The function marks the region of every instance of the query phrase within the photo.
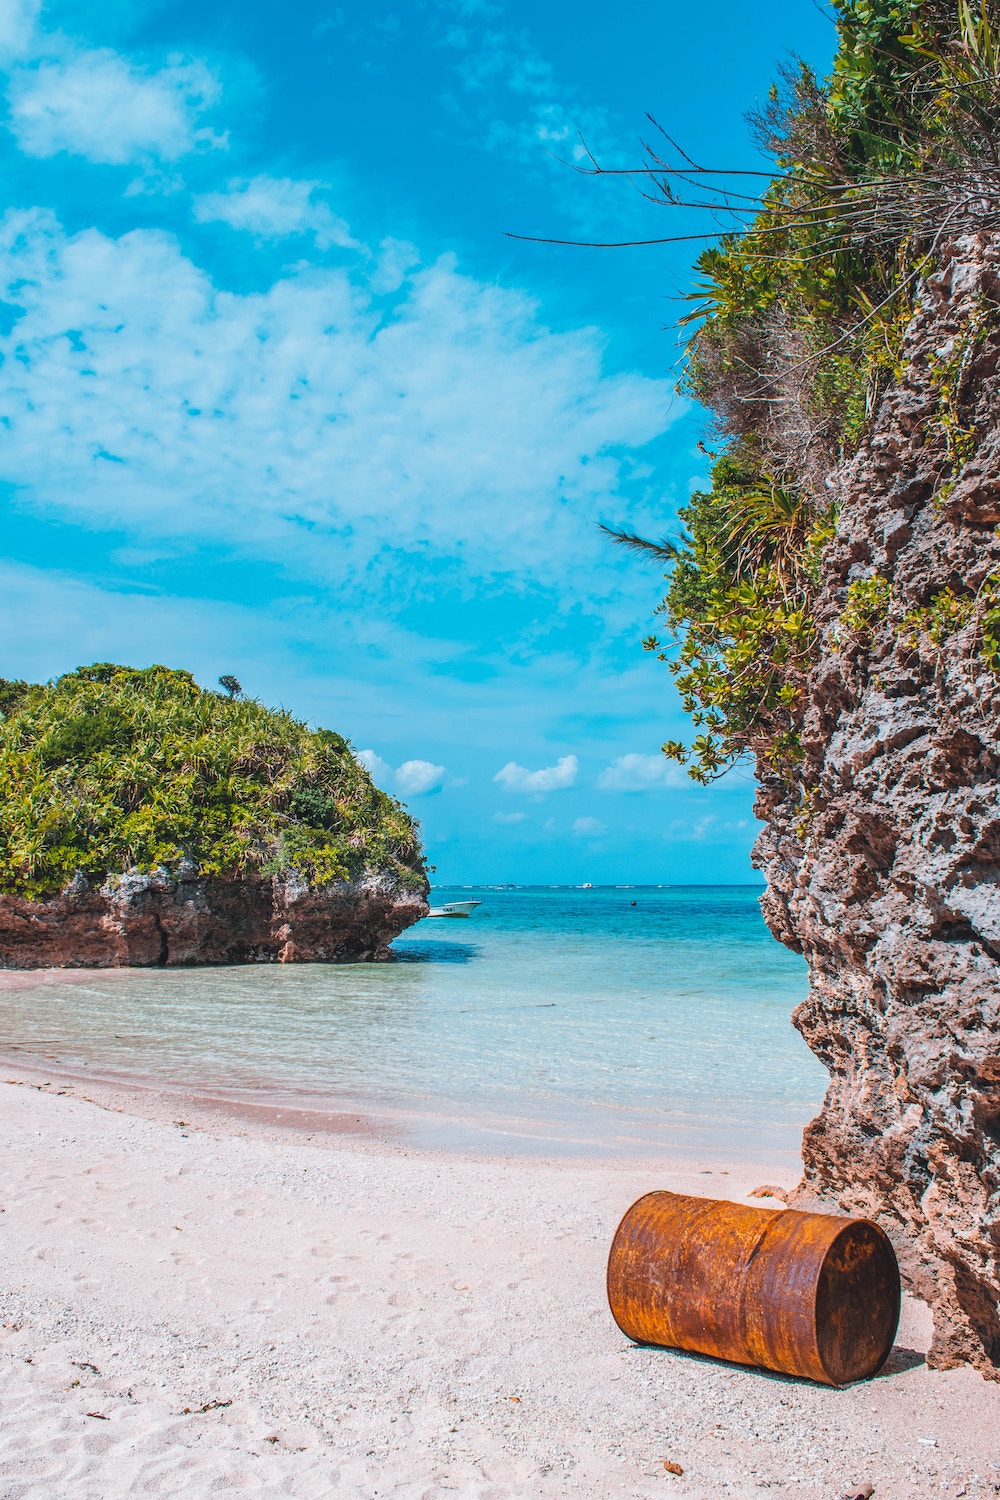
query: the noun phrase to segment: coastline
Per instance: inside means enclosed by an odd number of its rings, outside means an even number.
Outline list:
[[[0,1218],[7,1251],[1,1341],[5,1423],[0,1436],[0,1487],[11,1497],[202,1495],[468,1497],[472,1500],[523,1500],[568,1495],[619,1497],[791,1494],[825,1500],[868,1481],[879,1500],[934,1494],[992,1494],[1000,1473],[989,1467],[999,1392],[970,1369],[930,1373],[919,1358],[930,1333],[925,1309],[909,1300],[888,1371],[870,1383],[839,1392],[674,1352],[631,1346],[613,1325],[604,1300],[603,1267],[615,1223],[634,1197],[654,1186],[739,1199],[763,1180],[790,1186],[797,1175],[780,1162],[569,1160],[422,1150],[365,1117],[335,1122],[236,1112],[221,1100],[177,1112],[178,1093],[55,1075],[43,1060],[5,1063],[0,1104],[7,1172]],[[683,1466],[681,1478],[664,1471],[665,1458]]]
[[[280,1100],[282,1108],[375,1117],[383,1129],[422,1147],[488,1154],[614,1156],[620,1160],[782,1153],[797,1173],[801,1128],[820,1108],[827,1076],[787,1021],[805,991],[800,961],[773,942],[763,925],[753,890],[714,888],[692,890],[494,891],[477,924],[427,923],[401,944],[392,965],[247,965],[228,968],[0,971],[3,1026],[0,1049],[19,1065],[39,1064],[141,1090],[154,1077],[167,1089],[188,1086],[257,1114],[260,1104]]]
[[[776,1145],[773,1132],[766,1138],[704,1122],[664,1128],[655,1146],[647,1137],[629,1151],[600,1133],[572,1132],[573,1115],[543,1117],[478,1110],[470,1099],[463,1108],[455,1101],[391,1101],[358,1094],[339,1096],[330,1091],[294,1092],[276,1087],[243,1089],[198,1081],[192,1083],[98,1065],[66,1064],[60,1058],[10,1046],[0,1052],[0,1078],[66,1092],[105,1107],[154,1119],[172,1119],[179,1113],[208,1129],[224,1120],[316,1137],[345,1134],[424,1153],[458,1154],[471,1159],[523,1158],[615,1164],[655,1171],[665,1158],[686,1171],[719,1171],[723,1176],[736,1169],[790,1185],[802,1176],[799,1150]]]

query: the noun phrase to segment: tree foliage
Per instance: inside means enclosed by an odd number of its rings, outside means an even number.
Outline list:
[[[0,680],[0,890],[37,899],[65,887],[78,873],[94,881],[129,871],[177,870],[186,862],[204,876],[294,872],[319,885],[374,869],[393,874],[406,886],[423,887],[425,876],[417,826],[400,804],[376,787],[344,738],[330,730],[312,730],[291,716],[244,697],[201,690],[190,673],[156,666],[140,670],[112,664],[93,664],[44,685]]]
[[[738,195],[722,196],[738,225],[698,259],[684,386],[712,412],[717,447],[710,490],[694,494],[679,516],[686,530],[676,543],[655,545],[618,531],[616,540],[664,557],[669,583],[660,611],[669,640],[651,636],[644,644],[668,661],[700,733],[689,751],[672,741],[665,753],[687,760],[695,779],[710,780],[748,751],[786,772],[797,763],[797,700],[819,644],[811,616],[821,550],[836,527],[836,468],[855,450],[900,366],[902,342],[918,283],[947,239],[970,229],[1000,229],[1000,37],[994,0],[836,0],[839,45],[831,77],[823,84],[804,65],[787,71],[752,124],[760,142],[775,158],[775,177],[747,214]],[[976,435],[956,429],[949,453],[955,473],[975,449]],[[677,202],[674,183],[687,169],[669,169],[659,201]],[[949,428],[948,386],[941,380],[942,426]],[[648,176],[665,170],[658,157]]]

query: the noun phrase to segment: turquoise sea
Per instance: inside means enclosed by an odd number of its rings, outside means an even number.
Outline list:
[[[806,991],[805,964],[770,938],[758,909],[759,886],[748,887],[434,888],[431,902],[476,898],[483,903],[469,920],[426,919],[397,939],[393,964],[97,972],[36,986],[0,990],[0,1054],[105,1076],[142,1076],[247,1100],[364,1113],[423,1145],[502,1151],[647,1157],[660,1151],[756,1153],[796,1150],[802,1126],[819,1108],[827,1076],[790,1024],[790,1012]]]

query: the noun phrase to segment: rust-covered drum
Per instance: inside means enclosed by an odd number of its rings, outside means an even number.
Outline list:
[[[893,1345],[900,1309],[900,1278],[893,1247],[881,1229],[871,1221],[789,1210],[779,1211],[658,1191],[638,1199],[625,1214],[614,1237],[608,1262],[607,1289],[612,1313],[621,1330],[636,1342],[670,1346],[836,1385],[871,1377],[881,1366]]]

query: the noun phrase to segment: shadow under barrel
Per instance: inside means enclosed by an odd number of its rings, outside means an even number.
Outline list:
[[[655,1190],[639,1199],[628,1209],[614,1236],[608,1261],[607,1286],[611,1311],[622,1332],[638,1343],[668,1346],[838,1386],[874,1376],[892,1349],[900,1312],[900,1278],[895,1254],[886,1234],[872,1221],[788,1210],[779,1211]]]

